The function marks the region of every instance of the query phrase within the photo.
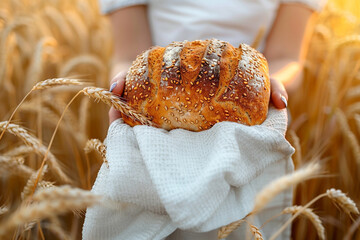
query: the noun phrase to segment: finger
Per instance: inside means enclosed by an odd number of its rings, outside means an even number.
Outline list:
[[[125,83],[126,72],[119,72],[110,82],[111,86],[109,91],[116,95],[121,96],[122,94],[124,89]]]
[[[279,109],[286,108],[287,106],[287,104],[288,96],[286,91],[285,88],[282,83],[274,79],[271,79],[271,100],[275,106],[275,107]]]
[[[117,119],[122,117],[120,112],[115,109],[116,108],[111,107],[108,114],[109,116],[109,124],[110,124]]]

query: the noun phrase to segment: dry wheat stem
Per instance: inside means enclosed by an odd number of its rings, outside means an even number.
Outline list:
[[[3,129],[1,134],[0,136],[0,140],[1,140],[7,128],[15,114],[19,108],[29,95],[35,90],[39,90],[48,88],[61,85],[80,85],[84,84],[75,79],[57,78],[54,79],[50,79],[42,81],[36,84],[24,97],[12,113],[7,123]]]
[[[360,229],[360,217],[358,217],[356,221],[352,224],[344,238],[344,240],[350,240],[355,238],[352,238],[353,234]]]
[[[101,88],[91,87],[87,87],[82,90],[82,92],[86,95],[92,97],[96,99],[100,100],[110,106],[112,106],[119,111],[124,114],[136,121],[138,121],[144,125],[153,126],[155,125],[146,117],[141,114],[138,113],[133,109],[125,103],[120,100],[120,99],[110,92],[106,90]]]
[[[86,136],[87,131],[86,131],[88,126],[87,123],[87,121],[89,117],[90,102],[89,98],[83,98],[80,104],[79,111],[78,116],[79,114],[78,128],[80,129],[81,135]]]
[[[33,199],[37,201],[29,205],[25,204],[22,205],[4,221],[0,225],[0,236],[4,236],[11,230],[16,227],[30,222],[47,218],[61,214],[71,210],[82,209],[101,202],[101,197],[93,194],[91,192],[79,189],[61,188],[58,189],[54,187],[53,190],[53,194],[48,190],[50,189],[40,190],[34,194]],[[44,199],[44,196],[49,197]]]
[[[71,104],[81,92],[80,90],[69,102],[66,106],[61,116],[60,117],[53,133],[49,144],[47,149],[44,155],[44,157],[38,173],[37,179],[36,179],[32,193],[32,194],[34,193],[36,188],[45,165],[45,163],[50,152],[50,148],[53,142],[57,131],[64,116],[66,111]]]
[[[49,36],[45,36],[38,40],[37,42],[31,58],[30,60],[30,64],[27,70],[25,79],[23,87],[24,90],[27,91],[32,88],[33,85],[40,80],[43,69],[44,57],[47,49],[50,47],[54,48],[57,44],[57,42],[53,37]]]
[[[255,200],[255,204],[253,210],[249,215],[257,212],[262,210],[265,205],[273,199],[277,195],[281,192],[290,187],[297,184],[301,181],[303,181],[312,177],[317,173],[318,173],[320,169],[320,165],[317,163],[312,163],[307,166],[292,173],[293,174],[286,175],[272,182],[260,191],[256,196]],[[229,224],[223,227],[219,230],[218,235],[219,237],[221,231],[221,236],[227,236],[239,226],[242,221],[243,220],[239,220],[239,221]],[[224,230],[227,233],[222,233]]]
[[[358,133],[359,135],[360,133],[360,114],[355,114],[354,117]]]
[[[292,142],[294,145],[295,149],[295,153],[296,165],[300,165],[302,162],[302,154],[300,140],[295,131],[293,130],[289,130],[288,132],[291,137],[291,138],[293,141]]]
[[[327,190],[327,192],[319,195],[313,199],[295,213],[287,222],[283,224],[281,228],[277,230],[277,232],[269,239],[272,240],[276,239],[281,232],[299,215],[306,209],[315,202],[322,198],[326,196],[333,200],[335,204],[338,204],[345,212],[358,214],[359,212],[354,202],[339,190],[331,189]]]
[[[101,156],[103,160],[107,167],[108,167],[108,162],[106,158],[106,146],[98,139],[92,139],[88,140],[84,149],[85,153],[88,153],[92,151],[92,150],[96,150]]]
[[[65,232],[62,228],[60,224],[57,224],[51,223],[49,224],[43,224],[42,226],[50,231],[55,235],[59,238],[57,239],[66,240],[70,240],[71,238],[68,233]]]
[[[263,209],[267,203],[271,201],[276,195],[290,187],[295,185],[305,180],[316,177],[320,170],[320,163],[311,163],[305,167],[298,170],[292,173],[279,178],[273,181],[262,189],[256,196],[255,200],[255,204],[252,212],[257,212]]]
[[[2,129],[2,132],[0,136],[0,140],[1,140],[3,136],[7,129],[7,128],[15,114],[18,109],[21,105],[31,93],[32,91],[32,90],[28,92],[17,106],[13,112],[12,113],[9,119],[6,124]]]
[[[336,112],[336,116],[341,129],[343,133],[345,138],[348,142],[351,147],[351,149],[355,158],[359,165],[360,163],[360,145],[355,134],[352,132],[348,124],[345,114],[339,109],[337,109]]]
[[[316,229],[320,240],[325,240],[325,229],[318,215],[315,214],[312,209],[308,208],[304,208],[301,206],[292,206],[285,208],[282,212],[282,214],[294,214],[298,212],[298,211],[302,211],[301,213],[310,220]]]
[[[55,156],[50,152],[48,150],[45,146],[40,143],[39,139],[38,139],[30,134],[25,129],[18,125],[14,124],[9,124],[9,123],[5,121],[6,122],[0,122],[0,129],[5,129],[6,127],[6,131],[20,138],[23,142],[31,147],[37,152],[44,156],[44,158],[49,160],[49,164],[50,164],[52,168],[51,168],[62,180],[66,182],[70,182],[70,180],[68,176],[64,173]]]
[[[37,179],[37,175],[39,174],[39,170],[31,175],[21,193],[21,199],[24,200],[31,195],[32,189],[35,184],[35,180]],[[41,181],[44,175],[47,171],[47,165],[45,165],[44,169],[41,174],[40,177],[39,181]]]

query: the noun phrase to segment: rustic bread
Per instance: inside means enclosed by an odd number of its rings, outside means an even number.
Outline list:
[[[123,96],[129,105],[137,111],[151,119],[158,126],[168,130],[180,128],[196,131],[208,129],[218,122],[223,121],[231,121],[249,125],[260,124],[266,119],[270,94],[270,85],[267,62],[263,55],[246,44],[242,44],[237,48],[226,42],[214,39],[192,41],[174,42],[166,47],[153,47],[137,57],[127,74]],[[128,116],[123,116],[125,122],[132,126],[140,123],[132,120]]]

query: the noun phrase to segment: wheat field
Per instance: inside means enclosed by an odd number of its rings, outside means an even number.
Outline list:
[[[100,14],[96,0],[1,0],[0,7],[0,239],[80,239],[85,207],[97,204],[104,204],[108,200],[89,192],[102,163],[106,163],[106,148],[103,144],[108,125],[107,113],[110,105],[141,119],[107,91],[113,44],[108,20]],[[310,44],[305,54],[303,83],[297,93],[288,100],[292,120],[286,137],[296,149],[293,159],[297,170],[291,175],[273,182],[257,195],[253,214],[266,207],[266,203],[282,190],[294,185],[294,206],[284,209],[280,214],[291,214],[292,239],[360,239],[360,221],[358,207],[360,203],[360,93],[360,5],[357,0],[349,1],[332,0],[316,18],[316,24],[310,35]],[[242,224],[247,224],[254,239],[262,239],[261,226],[254,226],[247,217],[219,229],[219,238],[225,237]],[[282,229],[274,231],[274,239]],[[146,119],[142,119],[144,124],[150,124]]]

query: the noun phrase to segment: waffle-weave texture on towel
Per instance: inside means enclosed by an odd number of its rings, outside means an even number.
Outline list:
[[[266,170],[277,164],[291,161],[291,156],[294,150],[284,137],[287,126],[287,110],[280,110],[270,107],[267,119],[263,124],[255,126],[248,126],[231,122],[221,122],[214,125],[211,129],[200,132],[192,132],[181,129],[169,131],[147,126],[139,126],[131,127],[125,124],[119,119],[112,123],[109,129],[106,141],[108,166],[102,165],[92,191],[116,201],[129,204],[124,205],[120,204],[118,209],[107,209],[98,205],[87,210],[83,231],[83,239],[161,239],[165,238],[177,229],[194,232],[208,232],[246,216],[252,209],[256,192],[269,182],[269,175],[263,176]],[[273,178],[281,177],[275,171]],[[281,176],[285,171],[280,171]]]

